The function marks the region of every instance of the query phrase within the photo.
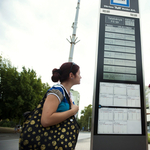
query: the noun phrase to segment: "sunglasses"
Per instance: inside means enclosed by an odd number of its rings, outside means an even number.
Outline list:
[[[70,72],[72,71],[72,67],[76,64],[72,62],[72,64],[69,72]]]

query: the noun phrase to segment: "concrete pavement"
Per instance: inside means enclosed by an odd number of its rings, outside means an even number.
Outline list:
[[[3,142],[3,146],[5,142],[7,145],[8,141],[10,143],[12,141],[14,141],[17,148],[18,148],[18,144],[20,133],[14,133],[14,129],[8,129],[4,128],[2,129],[1,127],[0,132],[0,146]],[[76,147],[76,149],[74,150],[90,150],[90,137],[84,138],[86,137],[80,138],[82,137],[79,137]],[[148,146],[148,150],[150,150],[150,143]],[[4,150],[8,150],[10,149],[2,149]],[[12,148],[12,146],[10,150],[13,150]],[[13,149],[15,150],[17,150],[17,149]]]
[[[2,150],[18,150],[18,145],[20,134],[21,133],[0,133],[0,150],[2,147]],[[90,150],[90,138],[88,135],[87,138],[85,136],[83,132],[81,137],[81,134],[78,139],[77,146],[76,144],[76,149],[74,150]]]
[[[0,133],[0,148],[4,148],[1,150],[18,150],[18,146],[19,138],[20,134],[18,133]],[[79,139],[76,146],[75,150],[90,150],[90,139],[89,137],[84,139]],[[149,147],[148,150],[150,150],[150,145],[147,146]],[[13,144],[12,145],[10,144],[13,140]],[[9,143],[10,146],[8,148],[8,141]],[[7,149],[5,149],[5,147],[7,144]]]
[[[78,140],[75,150],[90,150],[90,138],[88,138],[86,139]]]

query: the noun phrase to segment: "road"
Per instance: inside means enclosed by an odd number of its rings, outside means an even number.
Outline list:
[[[0,150],[18,150],[19,135],[21,134],[17,133],[0,133]],[[80,132],[79,135],[77,144],[75,149],[78,150],[90,150],[90,138],[91,136],[89,132]],[[150,143],[148,146],[148,150],[150,150]]]
[[[18,133],[0,133],[0,149],[3,150],[18,150],[18,146],[19,138],[20,134]],[[78,139],[79,145],[81,145],[83,140],[84,140],[88,139],[89,141],[91,134],[90,136],[90,132],[80,132],[79,135]],[[79,147],[78,144],[77,147]]]

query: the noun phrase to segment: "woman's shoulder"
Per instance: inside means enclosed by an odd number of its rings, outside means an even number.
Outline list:
[[[49,89],[48,90],[46,94],[46,96],[51,95],[51,94],[56,96],[59,100],[60,102],[64,99],[65,95],[65,93],[62,87],[60,87],[62,86],[58,84],[56,85],[55,85]]]
[[[63,87],[59,84],[55,84],[57,85],[53,85],[50,89],[49,88],[47,92],[58,90],[64,95],[65,95],[64,92],[65,94]]]

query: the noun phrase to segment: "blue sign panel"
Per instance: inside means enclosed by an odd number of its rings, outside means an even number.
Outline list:
[[[120,6],[129,7],[129,0],[111,0],[110,4],[112,5],[116,5]]]

